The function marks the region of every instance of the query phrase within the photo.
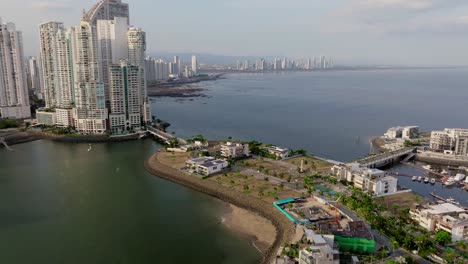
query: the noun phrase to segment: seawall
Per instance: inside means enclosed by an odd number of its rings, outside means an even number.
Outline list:
[[[263,264],[269,264],[273,261],[280,246],[283,241],[290,242],[293,232],[293,224],[270,204],[257,198],[245,195],[234,190],[224,187],[213,181],[205,180],[200,179],[168,166],[160,162],[159,157],[159,151],[146,160],[144,164],[146,170],[155,176],[159,177],[184,186],[193,190],[201,192],[223,201],[248,210],[257,214],[271,221],[276,230],[276,237],[274,242],[265,252],[260,262]]]

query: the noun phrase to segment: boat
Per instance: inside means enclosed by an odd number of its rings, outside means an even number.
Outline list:
[[[447,202],[457,205],[461,204],[453,198],[449,197],[451,198],[446,199]]]
[[[444,185],[449,186],[450,186],[456,183],[455,179],[453,178],[455,177],[449,177],[448,179],[444,184]]]
[[[429,183],[429,178],[427,177],[424,178],[424,183],[427,183],[425,184]]]
[[[441,174],[444,175],[448,175],[448,171],[446,171],[445,169],[441,171]]]
[[[434,178],[430,180],[430,183],[434,185],[436,182],[436,180]]]
[[[413,176],[412,179],[412,181],[416,181],[417,180],[417,176]]]
[[[90,145],[89,143],[89,147],[87,151],[90,152],[92,149],[91,143]]]
[[[454,179],[456,182],[462,181],[466,177],[465,174],[458,173],[458,175],[457,173]]]
[[[420,182],[422,181],[422,176],[418,176],[417,180]]]
[[[432,169],[431,165],[425,165],[423,166],[422,167],[422,168],[428,170],[432,170]]]

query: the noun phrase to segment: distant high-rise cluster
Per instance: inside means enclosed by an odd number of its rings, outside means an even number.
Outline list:
[[[162,59],[158,59],[151,57],[146,57],[144,62],[146,71],[146,77],[147,81],[152,83],[156,82],[165,81],[173,79],[177,79],[181,77],[188,78],[198,75],[198,69],[199,65],[196,56],[192,56],[191,60],[191,64],[184,64],[179,56],[175,56],[171,62],[167,62]]]
[[[55,124],[65,126],[70,123],[78,132],[85,134],[98,134],[107,132],[120,133],[139,129],[152,119],[146,90],[145,69],[146,35],[142,29],[129,25],[129,11],[128,4],[123,3],[119,0],[102,0],[82,15],[80,24],[67,29],[61,22],[50,22],[39,25],[40,43],[40,52],[43,88],[47,111],[38,112],[37,117],[40,121],[42,115],[48,115],[52,111],[56,111]]]
[[[247,59],[242,63],[241,61],[237,61],[236,64],[235,69],[239,71],[276,71],[299,70],[324,70],[333,68],[334,66],[332,59],[324,56],[319,56],[321,57],[316,57],[304,59],[300,59],[296,60],[287,58],[274,58],[273,60],[269,61],[263,58],[257,59],[252,65]]]
[[[31,116],[28,93],[27,78],[24,60],[22,33],[16,30],[15,25],[12,23],[3,24],[0,18],[0,118],[27,118]]]

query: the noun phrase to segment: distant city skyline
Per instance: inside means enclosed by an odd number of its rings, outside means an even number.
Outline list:
[[[131,11],[130,23],[138,26],[147,32],[148,45],[147,49],[148,53],[202,53],[235,56],[250,56],[307,57],[315,55],[333,56],[339,64],[387,64],[410,65],[468,65],[468,54],[465,49],[468,44],[468,2],[461,0],[448,1],[444,0],[348,0],[318,0],[314,1],[298,0],[291,2],[278,0],[228,1],[221,0],[168,2],[166,1],[134,0],[129,2]],[[45,22],[54,21],[64,22],[66,27],[77,24],[83,8],[96,4],[95,0],[72,1],[68,0],[14,1],[0,0],[3,20],[14,22],[23,33],[25,50],[25,56],[39,56],[39,40],[38,25]]]

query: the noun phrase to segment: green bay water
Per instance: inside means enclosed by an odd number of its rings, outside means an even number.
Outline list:
[[[220,213],[224,204],[212,198],[158,178],[147,173],[143,166],[143,161],[160,147],[149,139],[134,142],[93,144],[90,152],[87,144],[73,144],[39,141],[13,146],[16,151],[10,152],[0,148],[0,263],[24,264],[37,263],[225,263],[256,263],[261,255],[248,241],[237,236],[220,223]]]

